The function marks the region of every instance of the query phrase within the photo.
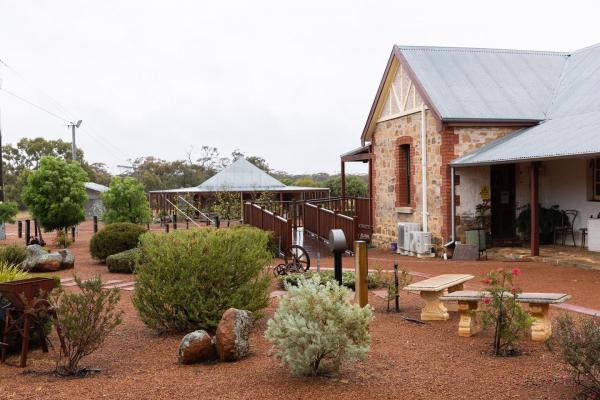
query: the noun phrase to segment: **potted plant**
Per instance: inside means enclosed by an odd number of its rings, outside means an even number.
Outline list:
[[[547,209],[539,204],[539,236],[540,244],[552,244],[554,241],[554,228],[563,224],[564,223],[568,224],[569,223],[564,211],[559,209],[559,205],[553,205]],[[521,208],[518,216],[516,220],[516,227],[523,239],[527,239],[530,235],[531,229],[531,209],[529,203]]]

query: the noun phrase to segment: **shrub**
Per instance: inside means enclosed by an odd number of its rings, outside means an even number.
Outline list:
[[[78,277],[74,278],[80,291],[76,292],[66,292],[60,288],[51,298],[56,310],[58,326],[60,327],[59,338],[62,346],[58,355],[56,370],[60,375],[71,375],[81,372],[79,365],[81,359],[97,350],[102,344],[106,338],[122,321],[123,311],[117,310],[120,293],[118,288],[103,289],[100,278],[91,279],[83,282]]]
[[[291,370],[294,375],[316,375],[329,370],[338,371],[343,361],[365,358],[370,346],[370,338],[368,326],[373,316],[369,306],[362,308],[356,304],[348,304],[345,299],[348,293],[348,289],[330,281],[323,284],[319,276],[315,276],[309,280],[301,279],[296,286],[287,286],[289,293],[281,298],[277,311],[268,324],[265,336],[272,345],[277,355]]]
[[[138,224],[151,223],[151,213],[144,187],[141,183],[131,177],[113,177],[110,183],[110,187],[108,191],[102,194],[102,199],[105,210],[103,217],[104,221],[108,224],[122,222],[129,222]]]
[[[255,228],[243,227],[236,229],[216,229],[212,228],[174,231],[169,234],[159,234],[147,233],[140,238],[141,261],[137,270],[137,282],[133,300],[141,318],[149,327],[161,331],[187,332],[199,329],[214,330],[224,311],[231,307],[255,312],[265,307],[268,303],[267,289],[271,280],[264,269],[272,259],[267,249],[268,233]]]
[[[67,248],[73,243],[73,241],[69,236],[67,232],[63,230],[58,230],[57,232],[55,244],[60,247]]]
[[[7,282],[17,280],[30,278],[31,276],[30,274],[22,270],[16,265],[10,263],[5,260],[0,260],[0,282]]]
[[[499,269],[489,272],[483,282],[490,286],[485,289],[490,295],[484,298],[484,302],[487,306],[485,310],[481,313],[483,323],[485,328],[495,326],[495,333],[493,347],[494,351],[494,355],[515,355],[519,352],[514,346],[517,341],[530,327],[532,323],[532,319],[529,315],[517,301],[516,298],[521,291],[515,284],[515,277],[520,274],[520,269],[514,268],[510,273],[500,268]]]
[[[139,237],[147,231],[141,226],[130,223],[114,223],[106,226],[94,235],[90,242],[90,252],[95,259],[104,260],[109,256],[115,254],[134,248],[138,245]]]
[[[140,254],[139,248],[135,248],[128,250],[108,256],[106,259],[106,264],[109,271],[115,273],[133,273],[135,270],[136,261]]]
[[[318,273],[309,271],[309,272],[284,275],[278,277],[279,286],[284,290],[286,286],[297,286],[302,279],[309,279],[315,276],[320,276],[320,280],[321,284],[324,284],[335,281],[334,271],[326,271]],[[383,281],[380,274],[376,272],[369,272],[367,276],[368,287],[369,289],[380,287],[383,283]],[[342,273],[342,285],[352,290],[355,290],[355,284],[356,280],[354,272],[346,271]]]
[[[21,264],[26,258],[26,251],[24,247],[15,244],[11,244],[6,246],[0,247],[0,262],[4,262],[8,264],[17,265]]]
[[[600,397],[600,320],[593,318],[587,318],[577,325],[569,314],[565,314],[556,318],[554,331],[550,343],[551,348],[555,349],[564,362],[570,366],[574,375],[574,379],[576,383],[584,388],[584,394],[585,398],[595,399]]]

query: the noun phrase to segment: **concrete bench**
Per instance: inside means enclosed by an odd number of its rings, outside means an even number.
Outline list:
[[[522,293],[518,295],[517,301],[528,304],[528,311],[534,319],[531,328],[531,337],[533,341],[546,341],[551,335],[551,321],[549,315],[549,305],[561,303],[571,298],[571,296],[563,293]],[[459,322],[458,332],[459,336],[468,337],[473,335],[481,330],[481,325],[476,311],[479,310],[479,301],[489,293],[483,291],[461,290],[446,294],[440,297],[440,300],[458,302]],[[507,292],[507,295],[512,296],[513,295]]]
[[[474,278],[474,275],[462,274],[445,274],[420,281],[404,287],[403,290],[414,292],[418,292],[426,303],[421,312],[421,320],[445,320],[449,319],[448,310],[440,300],[440,296],[450,293],[462,290],[465,282]]]

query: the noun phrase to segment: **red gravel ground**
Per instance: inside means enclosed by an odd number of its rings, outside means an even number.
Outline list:
[[[375,319],[371,326],[372,346],[366,363],[347,363],[337,377],[295,378],[269,353],[269,346],[263,336],[267,320],[274,312],[277,300],[273,300],[264,317],[254,327],[251,338],[253,355],[239,362],[183,366],[177,364],[177,351],[182,335],[159,336],[143,325],[131,303],[131,292],[122,291],[121,307],[125,311],[124,324],[117,328],[100,350],[83,361],[83,365],[101,368],[102,373],[82,378],[59,378],[52,374],[54,364],[53,353],[45,354],[38,350],[31,351],[27,368],[16,368],[17,357],[10,357],[8,365],[0,365],[0,399],[185,399],[190,398],[213,399],[335,399],[339,398],[386,399],[571,399],[579,391],[572,383],[568,372],[547,349],[545,345],[525,340],[522,344],[524,355],[513,358],[496,358],[489,355],[490,332],[471,338],[457,337],[457,317],[454,313],[449,321],[419,325],[403,320],[397,314],[385,312],[385,301],[371,295],[370,300],[375,309]],[[520,283],[526,291],[563,291],[574,295],[571,303],[600,309],[600,272],[526,262],[517,264],[523,271]],[[515,266],[515,262],[457,262],[433,260],[422,261],[401,257],[400,264],[404,269],[432,274],[455,272],[478,274],[500,266],[510,268]],[[101,273],[103,279],[135,279],[130,275],[109,274],[104,266],[92,260],[87,249],[92,225],[84,223],[76,243],[71,247],[77,257],[75,270],[60,272],[61,276],[78,275],[85,278]],[[402,293],[402,315],[418,317],[421,301],[418,296]],[[370,266],[392,267],[394,256],[378,249],[370,253]],[[345,266],[352,267],[353,258],[344,257]],[[324,258],[321,265],[330,267],[331,259]]]

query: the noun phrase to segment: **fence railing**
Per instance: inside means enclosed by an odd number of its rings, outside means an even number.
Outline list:
[[[359,239],[358,217],[351,217],[329,209],[325,208],[321,205],[316,205],[312,203],[305,203],[304,208],[304,230],[313,234],[324,240],[329,240],[329,231],[332,229],[339,229],[343,230],[346,237],[347,245],[349,250],[353,250],[353,242]]]
[[[336,197],[334,198],[311,200],[307,202],[314,205],[320,205],[324,208],[331,210],[337,211],[341,214],[351,217],[357,217],[359,225],[364,228],[370,228],[372,224],[371,221],[370,202],[370,198],[366,197]]]
[[[293,224],[292,219],[282,217],[275,212],[269,211],[264,207],[254,203],[246,202],[244,205],[243,221],[244,223],[258,228],[264,230],[273,232],[275,240],[281,255],[284,251],[292,246],[293,234]]]

